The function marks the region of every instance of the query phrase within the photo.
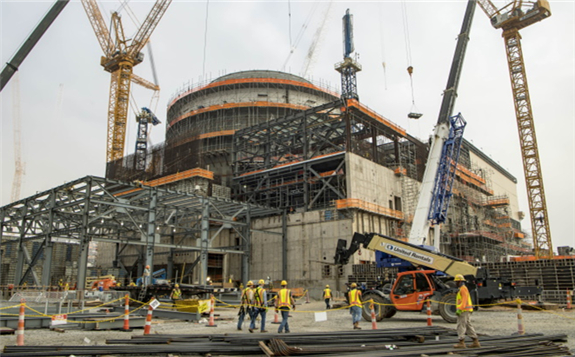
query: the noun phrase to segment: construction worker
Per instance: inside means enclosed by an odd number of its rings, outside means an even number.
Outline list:
[[[264,279],[260,279],[258,283],[258,287],[254,291],[253,300],[254,304],[254,308],[249,329],[250,333],[253,333],[253,330],[256,329],[255,322],[259,314],[261,317],[261,321],[260,328],[262,333],[268,332],[265,329],[265,324],[267,308],[267,293],[264,287],[265,283]]]
[[[174,288],[171,292],[170,297],[173,301],[175,304],[175,301],[180,299],[182,294],[182,293],[179,287],[179,284],[175,283]]]
[[[330,285],[326,285],[325,289],[323,291],[323,297],[325,301],[326,305],[326,309],[330,309],[330,301],[332,296],[330,287],[328,286]]]
[[[352,315],[353,329],[362,329],[359,326],[359,322],[361,318],[362,307],[362,303],[361,299],[362,295],[360,290],[357,289],[357,283],[353,283],[350,285],[351,289],[348,293],[349,302],[350,306],[350,314]]]
[[[241,302],[240,309],[238,314],[239,318],[237,328],[237,330],[242,330],[242,327],[246,314],[251,317],[252,306],[251,306],[253,298],[253,282],[248,280],[247,287],[242,291],[241,298]]]
[[[473,339],[473,343],[468,346],[470,348],[477,348],[481,347],[476,333],[471,323],[471,315],[473,311],[473,307],[470,295],[468,289],[465,284],[465,279],[462,274],[457,274],[454,279],[459,289],[456,298],[457,329],[457,332],[459,340],[458,344],[453,345],[454,348],[467,348],[464,342],[466,333]]]
[[[275,301],[276,312],[281,312],[282,320],[278,329],[278,333],[282,333],[285,327],[285,332],[288,333],[290,332],[288,321],[290,308],[294,308],[292,309],[295,310],[295,302],[292,296],[291,291],[287,289],[287,283],[284,279],[281,283],[281,290],[279,291]]]
[[[143,286],[148,286],[150,283],[149,279],[150,275],[150,266],[148,265],[146,265],[143,273],[142,282]]]

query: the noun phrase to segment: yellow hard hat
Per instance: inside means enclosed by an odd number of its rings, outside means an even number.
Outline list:
[[[247,286],[252,286],[253,284],[253,282],[252,281],[248,281],[247,284]]]
[[[265,283],[266,282],[262,279],[260,279],[258,283],[260,285],[264,285]]]
[[[465,279],[462,274],[457,274],[454,279],[454,281],[465,281]]]
[[[351,283],[350,287],[351,286],[353,288],[357,287],[357,284],[355,283]]]
[[[283,280],[281,282],[282,287],[283,286],[287,286],[287,281]]]
[[[178,288],[179,286],[179,284],[175,284],[175,287]]]
[[[326,285],[326,288],[329,288],[329,285]]]

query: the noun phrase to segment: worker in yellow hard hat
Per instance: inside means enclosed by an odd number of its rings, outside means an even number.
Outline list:
[[[295,302],[289,289],[287,289],[287,281],[283,280],[281,282],[281,288],[275,301],[276,312],[281,312],[282,320],[278,329],[278,333],[282,333],[285,327],[285,332],[288,333],[290,332],[289,323],[288,325],[289,312],[292,307],[295,311]]]
[[[324,290],[323,291],[323,297],[326,305],[326,309],[330,309],[330,301],[332,297],[332,293],[329,285],[326,285]]]
[[[241,295],[240,306],[240,310],[238,314],[239,318],[237,326],[237,330],[242,330],[242,327],[246,313],[251,319],[252,313],[253,289],[253,282],[248,280],[245,290],[244,288]]]
[[[362,295],[361,291],[357,289],[357,284],[352,282],[350,286],[351,290],[348,292],[348,296],[350,307],[350,312],[352,315],[353,329],[362,329],[359,326],[359,322],[361,318],[362,306],[362,301],[361,299]]]
[[[267,307],[267,292],[265,288],[264,289],[265,282],[262,278],[258,282],[258,286],[254,289],[253,300],[254,309],[253,310],[251,321],[249,329],[251,334],[255,328],[255,322],[258,316],[258,314],[261,318],[260,329],[262,333],[268,332],[265,330],[265,326]]]
[[[473,307],[470,294],[465,284],[466,281],[463,275],[457,274],[454,279],[454,281],[457,285],[458,291],[456,298],[457,329],[457,331],[459,342],[452,347],[457,348],[478,348],[482,346],[479,343],[477,334],[472,326],[470,318],[473,311]],[[473,343],[467,346],[464,343],[466,333],[473,339]]]
[[[170,295],[170,299],[172,299],[173,303],[174,303],[181,298],[182,293],[180,287],[179,288],[179,284],[176,283],[173,288]]]

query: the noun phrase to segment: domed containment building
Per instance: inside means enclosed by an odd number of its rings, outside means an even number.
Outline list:
[[[278,118],[285,117],[322,104],[338,99],[337,94],[318,87],[303,78],[283,72],[254,70],[234,73],[220,77],[206,85],[188,90],[180,94],[169,103],[167,112],[166,147],[170,157],[164,161],[165,170],[170,173],[196,167],[208,168],[217,176],[221,176],[223,185],[228,184],[231,173],[230,157],[232,146],[232,137],[237,130]]]

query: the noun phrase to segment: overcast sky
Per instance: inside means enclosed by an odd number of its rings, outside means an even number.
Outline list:
[[[348,7],[354,16],[355,47],[364,70],[358,73],[358,94],[363,103],[406,129],[417,138],[428,138],[435,124],[467,1],[336,1],[332,2],[292,1],[182,1],[174,0],[151,37],[154,59],[162,92],[156,112],[163,123],[152,130],[152,142],[157,143],[164,141],[166,108],[170,98],[184,86],[198,84],[227,73],[255,69],[282,70],[301,76],[307,66],[306,77],[339,90],[340,77],[333,64],[342,60],[341,18]],[[66,7],[21,66],[18,73],[20,86],[19,99],[23,159],[25,170],[21,193],[22,198],[87,175],[105,176],[106,120],[110,76],[99,64],[102,53],[81,3],[75,0]],[[540,154],[554,247],[567,245],[575,246],[574,169],[575,6],[573,1],[551,1],[552,17],[521,30],[523,49]],[[464,136],[517,178],[520,210],[529,212],[507,63],[501,31],[493,28],[479,6],[476,10],[454,112],[461,112],[468,123]],[[1,62],[7,62],[52,5],[52,1],[1,1]],[[2,187],[0,205],[9,204],[14,172],[14,151],[13,128],[15,108],[14,77],[1,93]],[[153,5],[152,1],[130,1],[130,7],[141,23]],[[133,85],[135,108],[150,105],[151,92]],[[136,133],[135,113],[130,110],[126,149],[133,153]],[[100,1],[100,8],[108,24],[111,12],[121,8],[119,1]],[[140,76],[153,81],[148,52],[144,51],[147,59],[133,71]],[[136,27],[124,9],[121,13],[127,37],[135,35]],[[406,67],[414,66],[413,83],[416,104],[413,108],[410,82]],[[425,114],[419,121],[408,121],[407,114],[411,110]],[[528,231],[530,225],[527,217],[522,223]],[[314,42],[311,60],[306,59]]]

